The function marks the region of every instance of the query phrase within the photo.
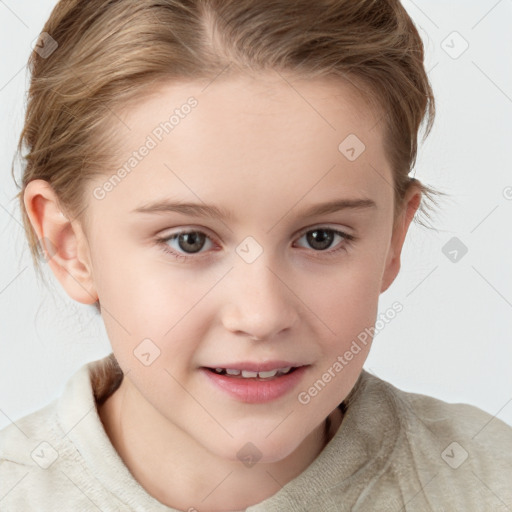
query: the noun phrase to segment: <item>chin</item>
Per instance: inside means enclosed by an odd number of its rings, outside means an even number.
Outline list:
[[[252,435],[248,434],[237,436],[229,441],[229,446],[216,444],[210,447],[210,451],[219,457],[235,462],[240,462],[244,463],[249,467],[256,463],[260,464],[265,463],[269,464],[278,462],[285,459],[294,452],[303,440],[301,439],[295,440],[288,435],[280,436],[275,435],[274,439],[270,439],[275,433],[267,438],[263,435],[259,434]]]

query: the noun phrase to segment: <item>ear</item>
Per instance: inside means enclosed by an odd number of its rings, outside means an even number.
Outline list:
[[[36,179],[28,183],[25,189],[23,199],[30,221],[44,252],[44,261],[48,263],[53,273],[67,293],[73,299],[84,304],[93,304],[99,299],[94,285],[88,245],[85,235],[78,221],[73,222],[68,219],[61,209],[57,196],[47,181]]]
[[[411,222],[421,202],[421,190],[419,186],[414,183],[411,184],[404,197],[403,206],[402,210],[397,219],[393,228],[392,238],[384,271],[382,281],[381,293],[387,290],[395,279],[399,272],[401,264],[401,255],[403,244]]]

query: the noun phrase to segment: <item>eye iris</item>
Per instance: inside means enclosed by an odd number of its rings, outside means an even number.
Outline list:
[[[190,233],[186,233],[179,235],[178,241],[180,248],[188,252],[196,252],[200,250],[204,244],[205,236],[204,234],[196,232],[192,232]],[[190,247],[184,246],[183,243],[192,245],[192,251],[187,251]]]
[[[307,236],[308,242],[311,246],[315,248],[320,250],[324,250],[328,248],[332,243],[334,235],[330,230],[319,229],[310,232]],[[318,243],[321,246],[317,246]]]

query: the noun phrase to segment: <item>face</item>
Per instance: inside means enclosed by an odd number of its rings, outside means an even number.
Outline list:
[[[122,138],[118,167],[91,182],[88,190],[87,239],[93,285],[101,304],[106,330],[128,384],[163,421],[176,426],[213,454],[233,461],[247,441],[259,448],[263,463],[285,458],[343,401],[357,380],[372,343],[358,341],[359,351],[349,360],[344,356],[365,329],[375,325],[379,295],[395,277],[392,263],[402,243],[393,243],[393,205],[392,174],[384,153],[380,123],[353,89],[341,82],[295,80],[292,87],[277,74],[219,80],[212,83],[188,83],[165,85],[138,105],[119,113],[129,130],[119,127]],[[235,377],[215,377],[208,368],[239,368],[244,361],[255,365],[278,361],[277,367],[303,367],[287,376],[264,382],[248,381]],[[318,206],[345,200],[345,207],[313,212]],[[178,209],[176,203],[198,205]],[[324,384],[311,391],[320,378]]]

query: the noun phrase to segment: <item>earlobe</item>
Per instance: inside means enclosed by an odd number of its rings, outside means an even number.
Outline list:
[[[53,273],[70,297],[83,304],[94,304],[98,299],[93,280],[92,268],[87,241],[78,221],[73,222],[68,219],[62,210],[55,192],[48,182],[38,179],[28,183],[25,189],[23,199],[28,216],[39,241],[44,256],[43,261],[49,265]]]
[[[381,293],[387,290],[394,281],[399,272],[401,265],[401,253],[407,232],[417,210],[421,202],[421,192],[417,186],[411,186],[404,199],[404,207],[394,227],[386,265],[382,280]]]

